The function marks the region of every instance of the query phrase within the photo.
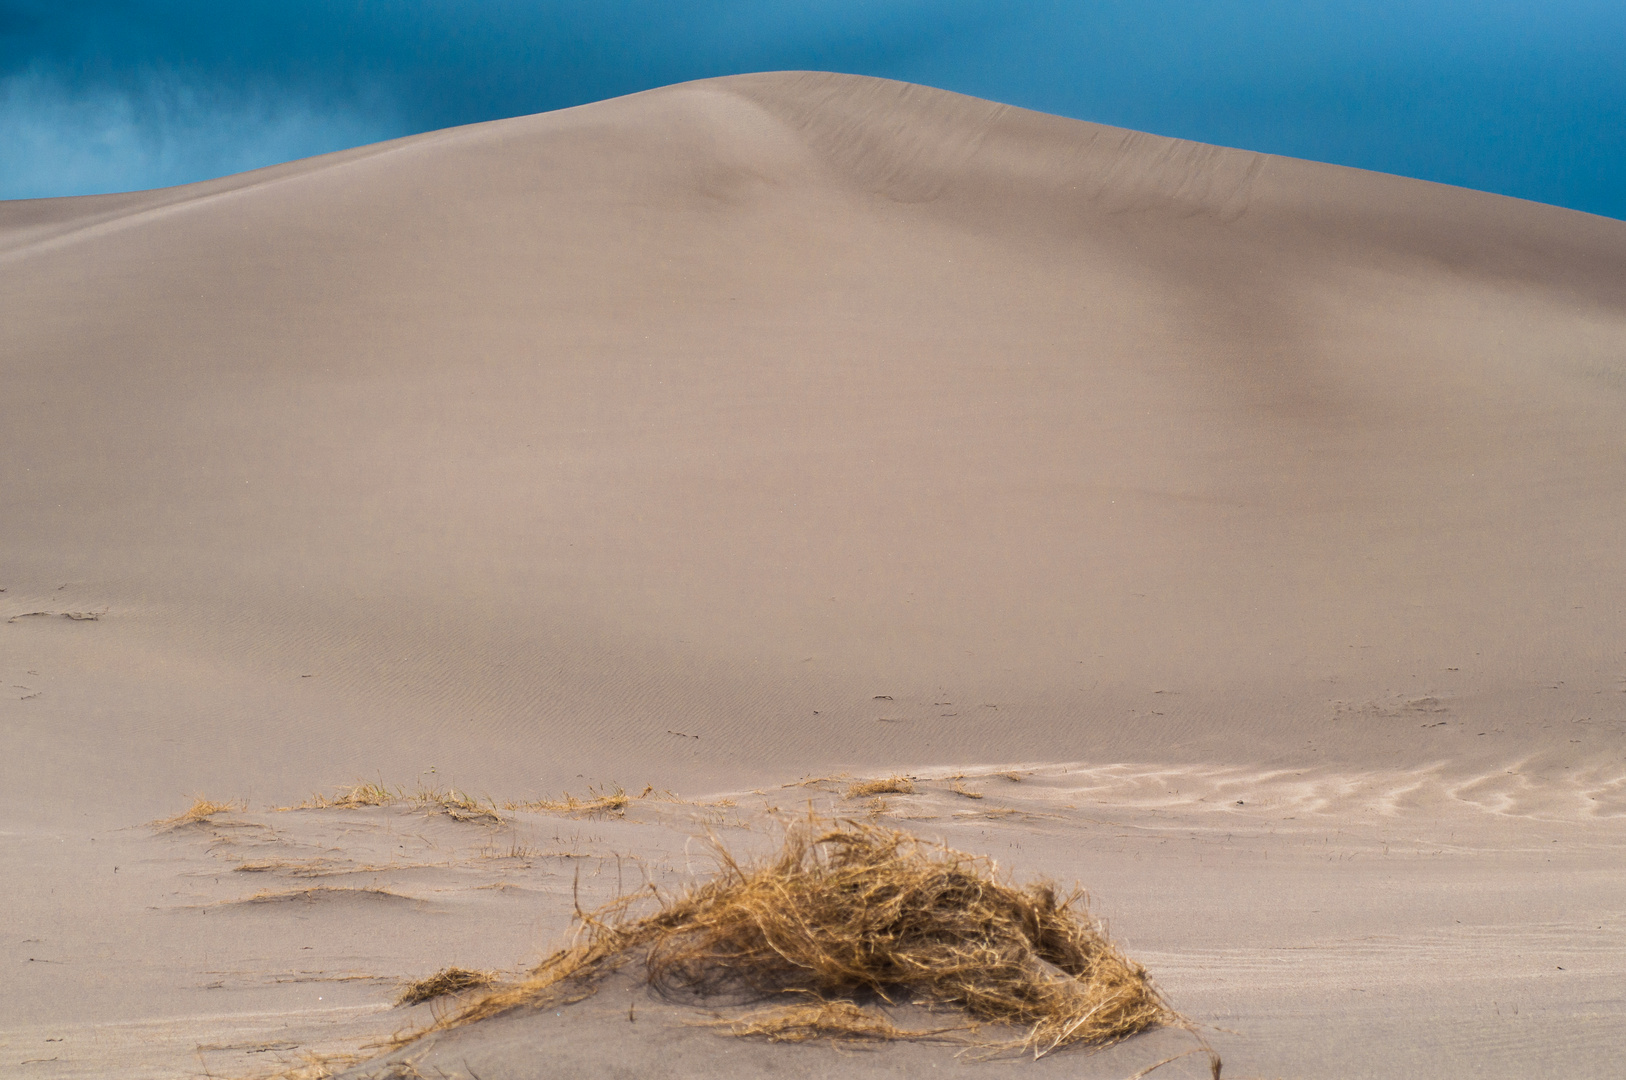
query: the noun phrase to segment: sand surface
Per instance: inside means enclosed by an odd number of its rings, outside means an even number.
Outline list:
[[[567,927],[578,864],[607,898],[613,874],[704,875],[686,839],[707,820],[748,847],[767,842],[766,811],[821,800],[1089,887],[1115,932],[1226,1055],[1226,1076],[1616,1076],[1626,1043],[1626,223],[1439,185],[1153,137],[874,79],[774,73],[688,84],[556,113],[449,130],[178,189],[0,205],[0,899],[0,1076],[249,1076],[305,1049],[341,1050],[429,1015],[390,1007],[399,981],[451,963],[517,970]],[[738,1042],[688,1027],[667,1003],[628,1024],[624,989],[571,1015],[510,1018],[403,1052],[449,1076],[879,1075],[981,1069],[940,1048],[895,1047],[862,1055]],[[518,813],[495,825],[408,807],[275,812],[357,778],[521,800],[608,784],[675,792],[610,821]],[[1021,1069],[1125,1077],[1173,1045],[1170,1033]],[[921,777],[924,793],[872,811],[802,777],[900,773]],[[201,793],[246,807],[185,828],[150,827]],[[1195,1058],[1153,1075],[1199,1075]]]

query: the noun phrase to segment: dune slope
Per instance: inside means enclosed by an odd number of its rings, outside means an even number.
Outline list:
[[[6,1035],[49,1075],[176,1075],[197,1054],[334,1040],[387,1009],[393,972],[506,961],[517,940],[568,921],[572,850],[514,883],[480,823],[274,815],[264,809],[359,777],[524,798],[602,783],[736,794],[818,773],[936,770],[931,807],[969,846],[1089,883],[1206,1023],[1253,1025],[1225,1048],[1270,1075],[1527,1075],[1544,1062],[1601,1077],[1619,1057],[1620,823],[1626,819],[1626,223],[1427,183],[1169,140],[856,76],[779,72],[688,84],[551,114],[454,129],[174,190],[0,205],[0,872],[15,926],[0,1012],[34,1026]],[[688,848],[635,822],[616,833],[547,825],[503,843],[594,852],[600,870],[642,843],[678,881]],[[188,832],[131,829],[201,792],[255,809]],[[699,1076],[717,1065],[709,1044],[660,1029],[689,1059],[627,1045],[638,1067]],[[488,1075],[528,1075],[525,1054],[490,1042]],[[101,1049],[75,1060],[51,1032],[66,1022]],[[620,1005],[562,1040],[585,1054]],[[967,811],[957,769],[988,788]]]
[[[0,207],[6,392],[0,402],[4,615],[83,610],[98,620],[19,619],[5,626],[7,679],[41,695],[0,706],[51,784],[99,789],[139,760],[158,793],[220,783],[263,790],[431,765],[494,786],[595,775],[673,783],[882,760],[1091,759],[1335,762],[1364,767],[1463,758],[1619,761],[1600,725],[1621,716],[1626,460],[1626,224],[1403,179],[1161,139],[873,79],[794,73],[736,77],[421,137],[171,191]]]

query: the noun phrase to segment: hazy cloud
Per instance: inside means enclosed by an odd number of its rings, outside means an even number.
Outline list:
[[[592,3],[545,0],[248,0],[228,5],[190,0],[0,0],[0,198],[100,192],[183,182],[445,126],[564,107],[675,82],[740,71],[790,67],[875,70],[986,20],[1001,6],[984,0],[867,2],[860,0],[784,5],[728,0],[602,0]]]
[[[157,72],[118,84],[70,84],[43,71],[27,71],[0,78],[0,126],[5,148],[4,166],[0,166],[0,198],[28,198],[169,186],[242,171],[387,138],[402,125],[386,103],[305,101],[283,88],[247,92],[226,90],[217,84],[190,82],[173,72]]]

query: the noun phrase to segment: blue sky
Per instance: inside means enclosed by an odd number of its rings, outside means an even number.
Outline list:
[[[558,108],[674,82],[746,70],[827,69],[904,79],[1061,114],[1186,138],[1423,177],[1626,218],[1626,0],[801,0],[234,0],[0,0],[0,199],[90,193],[182,183],[438,127]]]

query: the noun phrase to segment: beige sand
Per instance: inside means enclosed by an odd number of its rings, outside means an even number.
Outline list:
[[[0,896],[6,910],[0,1073],[39,1076],[230,1074],[269,1059],[199,1060],[195,1046],[325,1045],[407,1022],[387,1009],[396,980],[444,965],[515,966],[566,923],[569,868],[520,889],[476,891],[485,826],[385,810],[268,816],[264,809],[362,777],[526,798],[604,782],[736,795],[814,774],[1042,770],[1056,817],[953,818],[1023,792],[910,813],[1024,871],[1080,877],[1182,1008],[1208,1024],[1237,1076],[1617,1075],[1626,1035],[1626,836],[1626,223],[1436,185],[1156,138],[855,76],[773,74],[696,83],[552,114],[456,129],[165,192],[0,205]],[[620,1066],[648,1075],[753,1074],[769,1060],[821,1076],[852,1068],[825,1047],[763,1048],[651,1023]],[[485,1080],[577,1053],[601,1052],[615,1010],[545,1034],[510,1024],[469,1057]],[[287,858],[339,860],[359,892],[243,906],[227,902],[306,879],[232,871],[261,832]],[[557,845],[683,863],[683,815],[640,811],[626,836],[566,823]],[[238,824],[161,834],[140,827],[204,793],[249,801]],[[1094,1062],[1121,1076],[1149,1060],[1131,1045]],[[921,1066],[918,1048],[863,1058],[879,1070]]]

